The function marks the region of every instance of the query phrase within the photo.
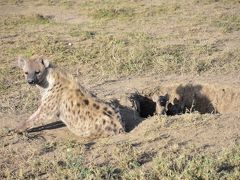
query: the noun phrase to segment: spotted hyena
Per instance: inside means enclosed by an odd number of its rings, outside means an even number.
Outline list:
[[[17,132],[21,132],[42,124],[47,121],[55,118],[59,119],[66,124],[70,131],[77,135],[85,138],[112,135],[120,133],[124,131],[124,129],[120,114],[117,109],[107,103],[100,100],[88,92],[70,75],[54,66],[45,58],[41,56],[26,59],[20,56],[18,59],[18,64],[23,70],[25,74],[27,82],[31,85],[35,85],[40,89],[41,95],[41,104],[35,113],[30,116],[29,119],[24,122],[20,123],[16,129]]]

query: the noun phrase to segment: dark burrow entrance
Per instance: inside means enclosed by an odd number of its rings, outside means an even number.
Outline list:
[[[234,113],[238,112],[238,108],[240,103],[240,92],[238,89],[234,88],[225,87],[217,85],[196,85],[192,84],[180,85],[172,85],[162,87],[157,87],[153,89],[144,89],[141,93],[137,92],[131,94],[127,97],[130,105],[127,106],[121,105],[120,106],[121,113],[126,125],[126,130],[130,131],[136,126],[144,119],[157,114],[170,116],[179,115],[186,113],[190,113],[196,111],[202,114],[211,113],[209,114],[224,113]]]

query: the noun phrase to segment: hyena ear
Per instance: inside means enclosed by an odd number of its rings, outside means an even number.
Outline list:
[[[20,55],[17,59],[17,63],[20,68],[23,68],[24,64],[25,66],[26,60],[26,59],[21,56]]]
[[[50,64],[49,60],[43,57],[41,58],[40,59],[41,63],[46,67],[44,68],[48,68],[50,65]]]

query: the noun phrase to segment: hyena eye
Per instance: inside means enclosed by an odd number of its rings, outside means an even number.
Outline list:
[[[36,71],[35,74],[39,74],[40,72],[41,71]]]
[[[26,76],[28,73],[29,72],[25,72]]]

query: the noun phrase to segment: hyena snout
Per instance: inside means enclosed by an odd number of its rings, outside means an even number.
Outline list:
[[[34,85],[38,83],[38,80],[36,76],[29,76],[27,77],[27,81],[30,85]]]

